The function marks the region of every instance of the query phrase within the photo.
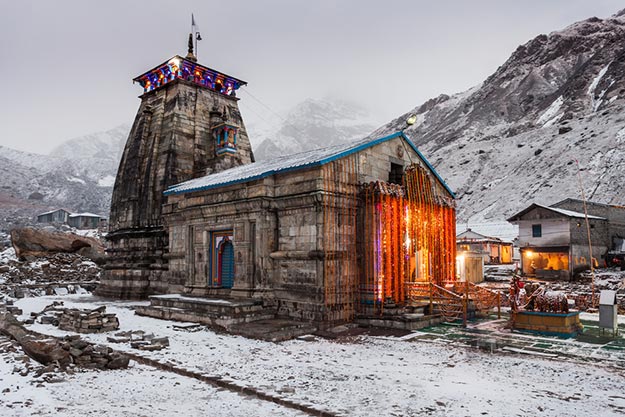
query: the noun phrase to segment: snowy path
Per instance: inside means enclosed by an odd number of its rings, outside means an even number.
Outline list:
[[[412,415],[453,416],[516,416],[623,415],[625,411],[625,380],[623,371],[603,366],[506,354],[490,354],[474,349],[422,342],[384,338],[360,337],[341,342],[318,340],[310,342],[295,340],[276,344],[206,331],[190,333],[173,330],[173,323],[134,315],[129,302],[103,302],[91,296],[25,298],[17,303],[27,316],[31,311],[39,311],[54,300],[63,300],[68,307],[92,308],[102,304],[107,305],[107,311],[118,314],[122,330],[142,330],[170,338],[170,348],[157,352],[141,352],[141,355],[206,375],[217,376],[242,386],[250,386],[267,393],[342,415],[364,415],[401,416]],[[63,335],[69,334],[51,326],[35,324],[32,329],[46,334]],[[106,344],[106,335],[86,335],[87,340]],[[116,349],[137,352],[127,345],[108,344]],[[184,397],[187,391],[180,389],[180,396]]]
[[[198,381],[134,363],[126,370],[81,372],[71,375],[63,375],[59,382],[39,384],[32,375],[23,377],[13,372],[14,366],[19,365],[10,354],[3,352],[0,364],[0,416],[66,416],[70,417],[97,416],[117,417],[124,416],[196,416],[205,415],[228,416],[256,415],[295,416],[306,415],[267,402],[216,389]],[[0,345],[7,340],[0,335]]]

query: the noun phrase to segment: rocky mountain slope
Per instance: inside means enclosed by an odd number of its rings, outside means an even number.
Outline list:
[[[580,198],[577,163],[587,198],[604,203],[625,204],[625,42],[625,10],[607,19],[592,18],[573,24],[562,30],[538,36],[515,50],[509,59],[481,84],[465,92],[449,96],[443,94],[424,103],[377,130],[375,134],[380,135],[404,128],[406,119],[411,115],[417,115],[417,122],[405,130],[455,191],[458,198],[458,216],[460,221],[485,221],[502,220],[534,202],[550,204],[568,197]]]
[[[112,189],[121,154],[130,126],[122,125],[108,131],[89,135],[67,141],[46,155],[23,152],[0,146],[0,208],[3,214],[0,219],[0,230],[13,226],[28,224],[28,219],[41,212],[49,209],[62,207],[77,212],[91,212],[107,216],[108,214]]]
[[[254,152],[256,160],[268,159],[278,156],[332,145],[358,138],[364,137],[376,127],[369,112],[358,104],[334,99],[308,99],[295,106],[283,117],[274,116],[264,123],[250,123],[247,128],[254,146]]]

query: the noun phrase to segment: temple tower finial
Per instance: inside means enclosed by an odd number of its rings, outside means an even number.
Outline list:
[[[197,58],[194,54],[194,49],[193,34],[189,32],[188,45],[188,53],[186,57],[186,59],[196,62],[197,62]]]

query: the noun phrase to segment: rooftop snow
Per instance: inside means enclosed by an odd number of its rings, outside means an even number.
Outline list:
[[[54,210],[49,211],[42,213],[41,213],[37,216],[41,216],[51,214],[59,211],[63,211],[67,213],[70,213],[66,210],[62,209],[56,209]]]
[[[455,197],[451,190],[413,143],[403,132],[397,132],[387,136],[375,139],[370,137],[332,146],[284,156],[269,160],[243,165],[213,174],[191,180],[169,187],[164,193],[165,195],[178,194],[226,186],[261,179],[275,174],[308,168],[325,164],[395,138],[400,137],[411,147],[451,195]]]
[[[515,241],[513,240],[519,236],[519,229],[518,225],[515,225],[508,222],[485,222],[481,223],[471,222],[467,223],[463,222],[459,222],[457,225],[457,230],[464,230],[469,229],[474,232],[489,237],[493,237],[509,243]]]
[[[508,220],[512,221],[516,218],[537,207],[545,209],[554,212],[558,213],[571,218],[586,218],[585,214],[568,210],[542,205],[534,203],[530,206],[522,211],[509,218]],[[587,215],[588,219],[603,220],[608,220],[605,218],[591,215]]]
[[[77,213],[71,214],[68,216],[72,218],[79,217],[93,217],[102,218],[102,216],[95,214],[86,212],[84,213]]]

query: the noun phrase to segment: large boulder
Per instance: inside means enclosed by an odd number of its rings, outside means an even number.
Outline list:
[[[17,259],[24,259],[29,256],[36,257],[45,257],[55,253],[77,253],[95,260],[104,256],[104,247],[100,241],[94,238],[81,236],[76,234],[32,228],[28,227],[25,228],[18,228],[11,230],[11,241],[16,253]]]

